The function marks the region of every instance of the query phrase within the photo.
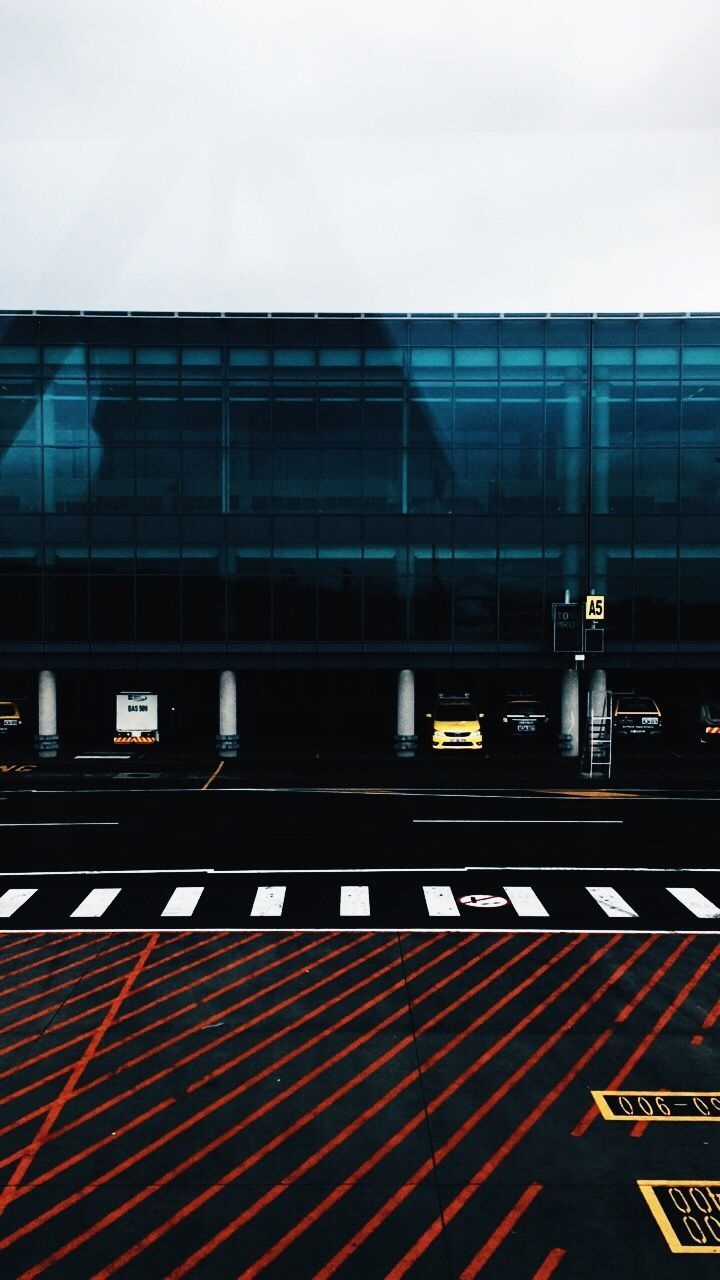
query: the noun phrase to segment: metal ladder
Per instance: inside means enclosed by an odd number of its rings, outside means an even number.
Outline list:
[[[583,771],[584,775],[590,777],[605,775],[609,781],[611,776],[612,764],[612,692],[608,691],[605,696],[601,715],[593,715],[590,695],[588,693],[586,759],[587,767]]]

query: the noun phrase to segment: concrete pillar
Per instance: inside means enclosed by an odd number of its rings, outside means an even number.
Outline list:
[[[410,758],[415,756],[417,745],[417,738],[415,732],[415,714],[414,671],[407,669],[403,669],[398,672],[397,699],[397,732],[395,740],[395,746],[396,754],[401,758]]]
[[[219,730],[217,738],[217,748],[219,755],[223,758],[232,758],[237,756],[239,743],[237,731],[237,685],[236,672],[229,670],[222,670],[219,677]]]
[[[593,716],[598,717],[603,715],[605,708],[605,701],[607,689],[607,684],[606,671],[603,669],[593,669],[590,673],[589,689],[590,695],[590,711]]]
[[[580,739],[579,691],[579,675],[576,670],[568,669],[562,672],[560,720],[560,754],[567,758],[575,758],[579,757]]]
[[[38,677],[38,729],[35,744],[39,757],[45,759],[57,757],[59,742],[57,730],[57,705],[55,672],[48,670],[40,670]]]

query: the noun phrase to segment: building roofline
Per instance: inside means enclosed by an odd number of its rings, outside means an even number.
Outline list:
[[[39,317],[190,319],[317,319],[326,320],[463,319],[519,320],[542,319],[574,320],[617,319],[657,319],[720,318],[720,311],[668,311],[638,312],[616,311],[588,312],[345,312],[281,312],[187,311],[32,309],[0,309],[0,317]]]

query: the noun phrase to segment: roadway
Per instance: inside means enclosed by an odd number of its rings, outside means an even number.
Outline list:
[[[720,874],[713,867],[718,792],[711,765],[655,776],[642,768],[598,789],[568,772],[552,776],[543,764],[508,772],[340,762],[287,765],[150,759],[17,764],[0,779],[0,1082],[0,1272],[5,1280],[107,1280],[323,1277],[550,1280],[692,1278],[716,1270],[720,1239],[720,1174],[711,1127],[720,1116],[717,1059]]]

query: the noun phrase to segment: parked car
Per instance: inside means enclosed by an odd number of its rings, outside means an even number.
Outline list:
[[[701,705],[699,717],[699,725],[700,741],[703,746],[716,745],[720,748],[720,699],[711,699]]]
[[[471,700],[468,693],[460,695],[456,694],[439,694],[434,712],[426,715],[433,720],[432,750],[449,749],[464,749],[481,750],[483,746],[483,738],[480,722],[485,713],[478,713]]]
[[[502,715],[503,732],[507,738],[532,740],[546,733],[550,725],[550,719],[543,704],[539,699],[526,697],[510,698],[506,703]]]
[[[4,733],[19,728],[22,722],[21,714],[16,703],[9,700],[0,701],[0,732]]]
[[[614,733],[626,738],[649,738],[656,739],[662,734],[662,714],[655,700],[650,697],[631,694],[622,694],[617,696],[613,712],[613,727]]]

